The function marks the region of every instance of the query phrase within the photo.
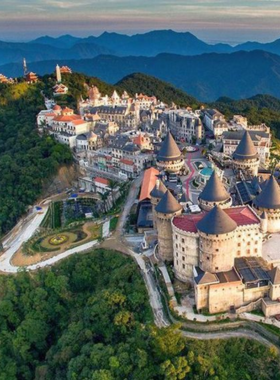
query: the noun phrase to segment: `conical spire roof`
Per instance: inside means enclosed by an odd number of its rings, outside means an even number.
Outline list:
[[[269,271],[269,275],[271,279],[271,281],[274,285],[276,284],[280,284],[280,268],[278,267],[277,267],[273,268],[273,269]]]
[[[204,233],[209,234],[216,235],[229,233],[235,230],[237,226],[236,222],[228,216],[224,210],[220,206],[216,206],[197,223],[197,229]]]
[[[168,161],[179,160],[182,156],[182,155],[171,133],[169,131],[168,133],[164,140],[158,153],[157,158],[160,161]]]
[[[220,179],[215,171],[214,170],[211,176],[203,190],[199,195],[199,199],[210,202],[221,202],[225,201],[230,198],[229,194],[226,190]]]
[[[260,194],[255,198],[253,202],[254,206],[267,209],[280,209],[280,188],[274,176],[272,175],[271,175],[264,188]]]
[[[158,179],[156,182],[156,183],[150,194],[150,196],[154,197],[155,198],[162,198],[166,192],[167,190],[166,186],[164,185],[162,181]]]
[[[165,214],[172,214],[178,211],[182,210],[182,206],[178,203],[174,196],[173,196],[169,190],[167,190],[156,207],[155,210],[160,213]]]
[[[257,157],[257,152],[252,140],[248,131],[245,131],[240,142],[239,143],[234,153],[233,154],[233,158],[239,160],[243,160],[255,158]]]

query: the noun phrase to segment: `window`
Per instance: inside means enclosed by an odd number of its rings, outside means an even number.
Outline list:
[[[185,269],[185,264],[183,264],[183,269]]]
[[[176,244],[176,248],[178,249],[178,244]]]
[[[238,243],[238,247],[242,246],[241,245],[241,243]]]
[[[215,270],[218,270],[220,268],[216,267],[215,266]]]
[[[183,255],[182,260],[185,261],[185,256],[184,257]]]
[[[219,249],[216,249],[216,252],[219,252]]]
[[[207,260],[210,260],[210,258],[211,257],[207,256]]]
[[[182,239],[182,243],[186,242],[185,241],[183,237]]]
[[[185,252],[185,248],[183,246],[182,251]]]

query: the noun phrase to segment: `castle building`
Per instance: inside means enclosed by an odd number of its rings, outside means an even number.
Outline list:
[[[260,162],[256,149],[248,132],[249,131],[245,131],[241,140],[233,154],[233,165],[235,169],[244,171],[249,173],[254,176],[258,174],[258,170]]]
[[[253,202],[253,207],[258,215],[262,215],[262,228],[263,232],[273,233],[280,231],[280,188],[274,176],[275,175],[271,175],[260,194],[256,196]]]
[[[185,282],[193,282],[193,267],[199,267],[201,271],[215,273],[229,270],[234,266],[234,257],[247,256],[261,256],[262,242],[262,235],[260,231],[261,222],[250,206],[240,206],[223,209],[218,204],[209,212],[202,212],[198,214],[186,214],[172,219],[172,228],[175,276],[179,279]]]
[[[245,132],[244,129],[247,129],[250,136],[256,149],[261,164],[265,165],[268,163],[270,155],[271,138],[271,134],[269,129],[266,125],[262,125],[258,126],[253,126],[247,127],[247,126],[239,130],[235,131],[228,131],[223,133],[222,137],[223,147],[223,151],[225,155],[230,156],[233,154],[241,140]]]
[[[163,261],[173,261],[173,241],[172,234],[171,221],[173,217],[181,214],[183,209],[181,205],[177,201],[168,189],[155,208],[157,219],[158,240],[159,256]]]
[[[172,173],[179,173],[183,167],[185,163],[184,162],[183,156],[170,132],[169,131],[165,138],[157,155],[157,166],[159,170],[163,170]]]
[[[221,208],[229,208],[232,204],[232,200],[229,194],[226,190],[215,170],[211,176],[203,190],[200,194],[198,198],[198,203],[201,208],[206,211],[210,210],[218,204]]]

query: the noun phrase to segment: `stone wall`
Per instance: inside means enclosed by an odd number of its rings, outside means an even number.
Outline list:
[[[216,284],[210,285],[209,290],[209,312],[212,313],[224,312],[229,310],[231,306],[240,307],[243,303],[243,292],[244,286],[240,280],[235,282]]]
[[[176,278],[184,282],[193,282],[193,266],[198,266],[198,258],[199,254],[198,245],[198,233],[188,233],[177,228],[172,224],[173,236],[174,263],[174,270]]]

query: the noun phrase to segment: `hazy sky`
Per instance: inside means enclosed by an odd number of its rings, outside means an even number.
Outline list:
[[[156,29],[172,29],[180,31],[190,31],[199,37],[209,42],[216,42],[220,41],[234,43],[247,40],[270,41],[280,37],[280,0],[218,0],[214,1],[204,0],[86,0],[0,0],[0,39],[11,40],[25,40],[46,34],[54,36],[69,33],[79,36],[91,35],[97,35],[103,32],[104,30],[122,32],[130,34]]]

